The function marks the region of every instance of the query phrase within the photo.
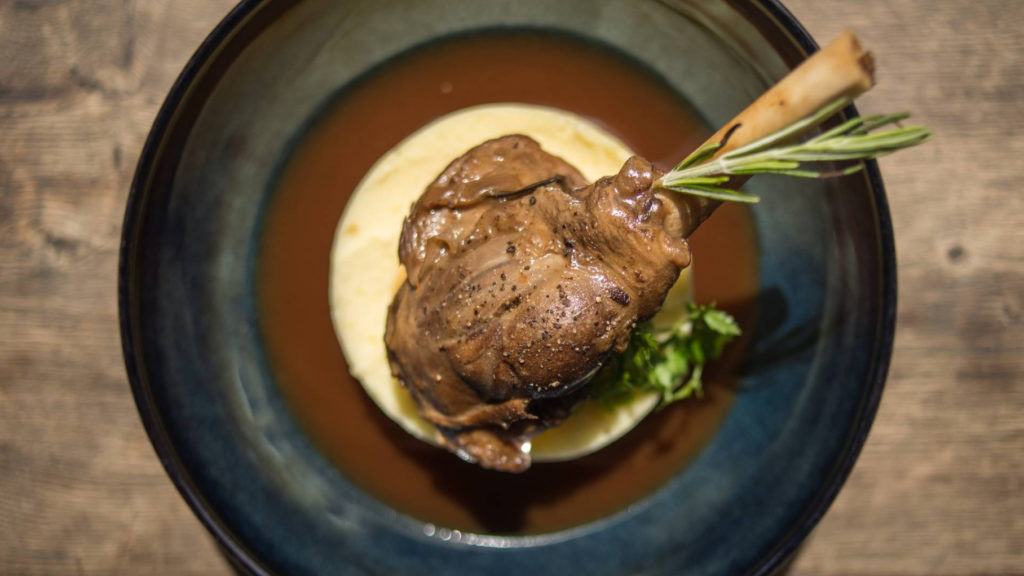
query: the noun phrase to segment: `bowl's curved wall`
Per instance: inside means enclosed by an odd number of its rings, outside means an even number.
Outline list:
[[[127,209],[122,250],[120,300],[126,363],[143,420],[168,471],[200,517],[250,570],[289,574],[362,573],[565,573],[570,570],[589,574],[646,573],[732,574],[770,570],[799,542],[824,511],[852,465],[877,406],[891,349],[895,304],[894,253],[884,194],[874,164],[866,175],[825,183],[762,178],[751,184],[764,200],[755,211],[762,269],[758,324],[742,393],[718,436],[684,473],[640,504],[607,520],[567,532],[533,538],[507,538],[465,534],[425,527],[373,500],[350,484],[316,452],[285,408],[261,349],[252,278],[262,216],[279,164],[310,122],[342,86],[392,55],[439,36],[495,26],[541,27],[594,38],[647,63],[673,85],[713,127],[724,123],[785,72],[812,44],[790,16],[773,3],[614,1],[394,1],[271,0],[243,2],[201,48],[169,96],[143,152]]]

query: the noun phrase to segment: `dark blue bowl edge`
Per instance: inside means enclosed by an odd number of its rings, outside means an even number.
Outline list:
[[[178,105],[202,69],[236,27],[259,8],[264,0],[241,0],[213,29],[190,58],[174,83],[157,114],[144,144],[128,194],[119,250],[118,281],[118,313],[123,356],[130,386],[142,423],[162,465],[178,491],[200,521],[211,533],[234,566],[256,576],[273,576],[236,537],[207,504],[182,466],[175,450],[168,437],[151,395],[143,380],[140,357],[133,336],[133,296],[129,290],[129,281],[134,272],[135,248],[148,186],[159,148],[172,124]],[[876,207],[882,263],[882,306],[878,338],[868,391],[858,409],[857,423],[825,485],[820,489],[792,529],[784,535],[769,554],[747,574],[754,576],[769,576],[783,566],[825,514],[848,477],[865,443],[879,405],[891,359],[895,332],[897,297],[896,261],[893,229],[881,176],[876,162],[868,161],[866,170]],[[754,0],[767,15],[788,32],[809,55],[819,48],[808,32],[778,0]],[[852,106],[847,109],[848,117],[857,113]]]

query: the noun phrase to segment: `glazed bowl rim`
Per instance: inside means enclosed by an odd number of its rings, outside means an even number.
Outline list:
[[[239,540],[206,501],[189,476],[164,426],[138,360],[139,351],[134,338],[131,285],[139,233],[144,214],[144,200],[162,146],[181,103],[210,60],[241,23],[264,4],[276,0],[241,0],[211,31],[188,61],[170,89],[156,116],[142,149],[126,202],[119,253],[118,280],[118,311],[123,356],[131,390],[145,430],[166,472],[181,495],[234,565],[260,576],[273,575]],[[771,550],[747,573],[751,576],[767,576],[779,568],[791,555],[820,520],[838,494],[862,449],[878,409],[890,363],[895,333],[897,284],[894,236],[882,179],[876,161],[867,161],[866,173],[875,209],[880,253],[881,307],[872,365],[854,422],[837,461],[796,522],[777,541]],[[778,0],[747,0],[781,28],[806,56],[820,48],[807,31]],[[845,111],[847,117],[857,116],[856,109],[851,105]]]

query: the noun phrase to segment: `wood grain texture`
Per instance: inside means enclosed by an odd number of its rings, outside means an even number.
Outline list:
[[[886,392],[869,440],[846,487],[795,563],[793,574],[888,574],[941,575],[1024,574],[1024,220],[1024,138],[1024,39],[1017,25],[1024,20],[1024,2],[884,1],[826,2],[788,1],[790,8],[817,38],[826,39],[851,26],[877,55],[879,85],[859,103],[862,112],[913,110],[917,119],[935,128],[937,139],[925,146],[881,161],[896,233],[899,281],[899,310],[895,351]]]
[[[232,3],[203,0],[147,1],[0,1],[0,258],[0,574],[9,575],[229,574],[213,543],[171,485],[147,441],[128,388],[120,352],[116,305],[116,272],[120,225],[134,164],[158,107],[186,59]]]
[[[115,296],[118,235],[131,172],[157,108],[186,59],[233,2],[213,0],[10,0],[0,1],[0,341],[0,574],[19,575],[228,575],[230,569],[164,475],[136,415],[120,357]],[[900,286],[899,330],[888,388],[868,444],[843,492],[790,568],[792,575],[969,575],[1024,574],[1024,194],[1024,37],[1017,28],[1024,19],[1024,2],[1017,0],[788,0],[788,6],[819,40],[828,40],[845,27],[854,28],[878,57],[880,85],[859,104],[865,113],[909,109],[938,132],[936,141],[882,162],[897,236]]]

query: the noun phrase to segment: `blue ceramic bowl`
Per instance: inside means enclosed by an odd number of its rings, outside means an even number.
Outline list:
[[[880,399],[891,351],[895,313],[895,257],[888,210],[877,167],[872,162],[864,175],[826,183],[755,179],[752,190],[766,199],[754,211],[760,268],[759,312],[742,391],[717,435],[690,466],[644,500],[611,517],[567,531],[531,537],[500,537],[432,529],[385,506],[354,486],[320,454],[284,405],[262,349],[252,278],[263,207],[271,193],[275,170],[312,118],[350,81],[390,56],[445,35],[498,26],[562,31],[603,43],[644,62],[684,96],[712,127],[721,125],[817,47],[791,15],[775,1],[533,0],[421,1],[246,0],[230,13],[196,52],[168,96],[143,151],[128,202],[121,253],[119,298],[124,352],[132,389],[147,431],[167,471],[191,507],[238,565],[255,574],[640,574],[770,574],[794,551],[835,497],[864,442]]]

